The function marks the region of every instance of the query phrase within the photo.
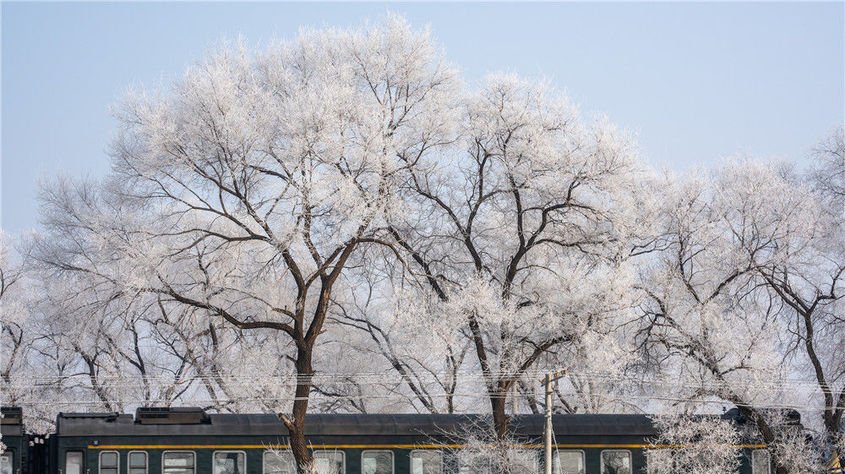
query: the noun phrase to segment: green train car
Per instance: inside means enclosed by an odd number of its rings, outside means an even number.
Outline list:
[[[99,414],[63,413],[58,416],[56,431],[47,438],[45,457],[36,469],[32,459],[17,462],[17,471],[0,471],[6,474],[295,474],[293,459],[286,449],[289,442],[286,429],[276,416],[268,414],[209,414],[200,409],[184,408],[139,408],[135,415],[109,413]],[[484,445],[476,442],[469,445],[465,435],[470,427],[483,425],[489,419],[479,415],[325,415],[308,415],[306,422],[308,440],[321,474],[493,474],[494,470],[483,453]],[[645,450],[657,434],[647,415],[556,415],[553,419],[555,438],[553,471],[558,474],[649,474]],[[542,471],[542,436],[545,418],[535,415],[513,416],[511,426],[516,446],[507,456],[528,474]],[[742,474],[771,474],[772,470],[765,446],[749,444],[743,446]],[[20,444],[8,449],[13,463],[17,452],[26,448]]]
[[[23,472],[23,466],[29,463],[28,456],[29,452],[28,447],[28,439],[24,429],[22,418],[22,410],[18,407],[1,407],[2,418],[0,418],[0,434],[2,434],[0,441],[4,447],[0,452],[0,474],[19,474]]]

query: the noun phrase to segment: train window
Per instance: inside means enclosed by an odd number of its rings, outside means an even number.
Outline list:
[[[601,474],[632,474],[632,464],[630,451],[624,450],[606,450],[601,452]]]
[[[0,474],[13,474],[14,470],[14,453],[10,450],[3,452],[0,456]]]
[[[263,474],[296,474],[296,463],[292,453],[286,451],[274,450],[266,450],[263,455]]]
[[[393,474],[394,470],[393,459],[393,451],[380,450],[378,451],[362,451],[362,474]]]
[[[345,462],[344,453],[341,451],[314,451],[313,456],[317,469],[320,474],[345,474]]]
[[[499,463],[502,462],[487,453],[482,453],[471,451],[460,452],[458,455],[459,467],[459,474],[489,474],[504,470],[510,472],[538,472],[538,460],[537,455],[534,451],[523,449],[510,449],[507,453],[506,468],[500,469]]]
[[[65,474],[82,474],[83,466],[83,459],[82,452],[76,451],[66,451],[65,468]]]
[[[193,451],[165,451],[162,456],[163,474],[195,474],[195,455]]]
[[[147,452],[143,451],[130,451],[128,454],[128,468],[129,474],[148,474],[148,463]]]
[[[553,461],[553,465],[555,474],[585,474],[585,455],[583,451],[577,450],[558,450],[556,456]]]
[[[99,474],[118,474],[119,470],[119,455],[117,451],[102,451],[99,456]]]
[[[769,452],[765,449],[756,449],[752,451],[752,474],[770,474],[771,468],[771,461]]]
[[[212,474],[245,474],[246,470],[246,456],[244,451],[215,451],[213,455],[213,467]]]
[[[411,474],[442,474],[444,466],[443,454],[439,451],[424,450],[415,450],[410,453],[411,465]]]

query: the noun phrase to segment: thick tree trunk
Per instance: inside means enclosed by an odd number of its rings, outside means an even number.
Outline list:
[[[740,412],[755,423],[766,445],[771,446],[777,441],[775,432],[772,428],[765,420],[762,414],[759,413],[755,410],[746,406],[742,406],[738,405]],[[777,456],[777,453],[770,449],[768,450],[774,462],[775,474],[789,474],[786,467],[782,466]]]
[[[498,393],[491,393],[490,398],[492,407],[493,421],[497,440],[502,441],[506,439],[508,435],[509,418],[506,414],[507,395],[507,391],[499,390]]]
[[[303,343],[298,350],[295,364],[297,376],[297,382],[293,407],[292,419],[285,423],[288,429],[290,438],[290,448],[297,464],[297,473],[302,474],[314,473],[313,458],[308,446],[305,435],[305,417],[307,412],[312,382],[311,378],[314,372],[312,365],[312,350]]]
[[[469,321],[469,325],[472,335],[477,355],[484,375],[487,391],[491,404],[495,432],[497,440],[506,440],[508,433],[508,428],[509,418],[506,414],[506,397],[509,387],[508,385],[503,385],[501,381],[494,380],[494,376],[491,370],[486,351],[483,338],[478,321],[474,316],[470,316]]]
[[[300,474],[309,474],[313,472],[313,459],[306,442],[305,436],[304,425],[296,423],[288,427],[290,438],[290,448],[297,465],[297,472]]]
[[[824,424],[827,436],[834,447],[834,455],[838,454],[842,458],[844,453],[840,452],[837,448],[839,445],[839,439],[845,435],[845,434],[840,431],[843,424],[843,415],[845,415],[845,388],[838,396],[838,407],[831,407],[826,410],[824,416]]]

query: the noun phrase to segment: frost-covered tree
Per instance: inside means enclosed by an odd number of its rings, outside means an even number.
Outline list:
[[[41,277],[31,266],[31,248],[28,242],[3,235],[0,241],[0,332],[0,402],[4,405],[14,405],[23,407],[27,426],[34,430],[46,431],[53,423],[62,399],[63,386],[61,377],[66,361],[57,356],[61,351],[49,337],[52,322],[45,315],[45,295],[49,295]],[[69,403],[75,397],[70,390],[65,395]]]
[[[843,353],[845,322],[842,317],[843,307],[845,260],[845,228],[842,223],[845,209],[841,191],[845,151],[840,128],[817,148],[817,168],[810,175],[809,181],[787,168],[779,169],[745,162],[743,171],[731,170],[720,178],[731,186],[717,188],[721,199],[734,204],[725,214],[723,232],[731,239],[729,251],[740,252],[737,258],[746,260],[752,270],[744,299],[768,300],[767,313],[775,324],[770,330],[777,335],[779,346],[776,350],[788,361],[793,380],[800,373],[812,374],[813,382],[808,381],[809,391],[800,396],[810,395],[814,402],[807,407],[805,420],[813,423],[820,414],[824,436],[823,445],[833,447],[842,435],[845,406],[845,360]]]
[[[792,176],[789,183],[802,194],[802,202],[791,208],[779,208],[783,220],[797,220],[800,224],[794,229],[785,228],[772,239],[771,252],[755,255],[757,271],[767,287],[782,304],[781,317],[788,329],[782,333],[787,343],[786,351],[792,366],[799,370],[812,374],[815,384],[813,397],[820,402],[810,410],[820,410],[825,436],[824,444],[834,448],[845,433],[845,336],[845,223],[845,144],[843,129],[839,128],[817,147],[816,167],[810,176],[809,185]]]
[[[227,391],[228,382],[220,375],[223,355],[237,338],[235,331],[202,311],[183,307],[135,285],[138,270],[134,263],[139,259],[144,224],[137,220],[144,214],[121,204],[110,187],[99,183],[57,180],[44,188],[41,195],[43,232],[34,238],[32,272],[38,277],[43,295],[35,306],[40,318],[41,353],[54,368],[43,375],[70,396],[64,403],[87,403],[85,391],[93,395],[95,406],[109,410],[129,409],[139,405],[171,405],[180,399],[191,398],[212,409],[225,409],[235,394]]]
[[[839,206],[845,205],[845,125],[840,125],[815,148],[815,163],[812,178],[820,191],[837,201]]]
[[[290,341],[297,378],[291,414],[279,414],[291,435],[292,450],[301,466],[311,462],[303,427],[314,375],[314,350],[325,325],[336,286],[354,254],[363,246],[379,243],[386,235],[387,216],[403,212],[397,191],[408,156],[426,156],[449,140],[456,76],[445,64],[425,33],[413,32],[403,20],[391,16],[380,26],[351,31],[305,31],[295,40],[278,44],[259,54],[250,54],[244,47],[224,48],[190,69],[183,78],[159,94],[138,94],[125,101],[118,114],[122,130],[113,147],[114,162],[124,197],[152,213],[144,228],[143,252],[137,254],[134,287],[163,296],[168,302],[205,311],[242,331],[269,330]]]
[[[29,355],[35,335],[33,331],[25,271],[13,248],[9,239],[5,234],[0,234],[0,355],[0,383],[2,398],[1,403],[15,405],[22,401],[24,388],[20,387],[22,373],[30,362]]]
[[[644,323],[639,334],[643,353],[651,363],[679,376],[674,396],[702,400],[713,397],[733,403],[754,423],[766,443],[772,444],[778,441],[777,423],[768,414],[766,408],[799,401],[790,399],[802,396],[788,389],[789,367],[784,365],[784,334],[789,334],[790,322],[784,319],[784,309],[778,294],[766,290],[764,285],[768,280],[761,262],[779,262],[782,252],[790,253],[785,244],[791,240],[801,241],[812,229],[817,210],[809,188],[791,177],[788,171],[769,165],[740,160],[725,166],[708,177],[699,175],[667,187],[666,209],[662,222],[666,249],[643,270],[643,287],[649,297],[642,306]],[[774,451],[779,473],[786,472]]]
[[[425,307],[430,318],[443,327],[454,327],[470,340],[500,437],[507,434],[506,400],[509,392],[549,351],[581,339],[589,332],[607,333],[629,305],[629,280],[625,262],[644,214],[636,212],[641,178],[632,139],[605,121],[585,124],[565,97],[542,84],[502,75],[490,77],[480,90],[463,100],[461,138],[448,153],[426,157],[408,156],[407,184],[401,189],[404,199],[415,204],[407,214],[390,216],[389,229],[409,265],[426,288],[409,306]]]

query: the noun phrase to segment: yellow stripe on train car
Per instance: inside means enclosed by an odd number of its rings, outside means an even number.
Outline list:
[[[287,449],[291,446],[285,444],[240,444],[236,445],[210,444],[138,444],[129,445],[94,444],[88,445],[88,449],[112,450],[123,449]],[[324,444],[316,445],[310,445],[312,449],[459,449],[466,448],[467,444]],[[618,449],[658,449],[679,448],[676,445],[624,444],[554,444],[555,449],[589,449],[593,448]],[[745,444],[736,446],[739,448],[756,449],[762,449],[768,446],[764,444]],[[542,444],[522,444],[517,447],[532,449],[544,448]]]

